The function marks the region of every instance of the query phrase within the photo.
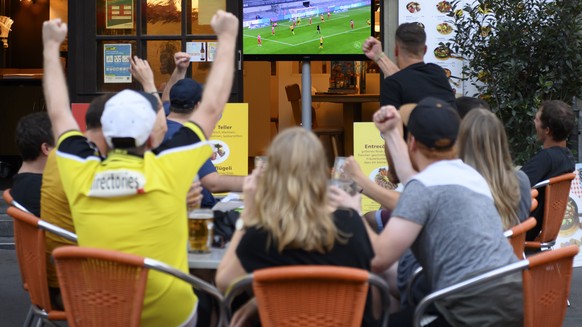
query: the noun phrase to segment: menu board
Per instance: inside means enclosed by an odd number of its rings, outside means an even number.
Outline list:
[[[576,176],[571,185],[569,197],[565,213],[557,239],[554,248],[559,248],[574,244],[581,248],[582,242],[582,223],[581,219],[582,215],[582,182],[581,178],[582,172],[582,163],[577,163],[574,172]],[[574,259],[574,267],[582,266],[582,250]]]
[[[248,172],[248,104],[244,103],[228,103],[225,108],[222,116],[215,128],[210,138],[213,147],[212,162],[215,166],[219,174],[226,175],[231,175],[246,176]]]
[[[464,94],[462,79],[463,59],[454,54],[450,47],[455,33],[455,27],[452,21],[452,18],[447,16],[452,11],[452,0],[447,1],[431,0],[418,0],[414,1],[404,0],[399,0],[399,24],[406,23],[415,22],[424,27],[427,37],[427,52],[424,59],[426,63],[434,63],[442,67],[445,71],[448,77],[452,87],[457,95]],[[464,6],[464,0],[458,6],[459,8]]]
[[[380,137],[380,133],[372,122],[358,122],[354,124],[354,158],[359,165],[366,176],[379,185],[387,189],[396,189],[398,186],[390,182],[387,177],[388,165],[384,150],[385,144],[384,140]],[[362,194],[362,213],[378,210],[380,206],[378,203]]]

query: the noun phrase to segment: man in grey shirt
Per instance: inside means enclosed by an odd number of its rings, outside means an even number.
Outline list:
[[[399,179],[406,184],[391,218],[383,231],[373,242],[376,255],[372,263],[374,272],[382,272],[394,264],[406,249],[410,248],[425,270],[434,291],[439,290],[478,274],[517,261],[510,245],[504,237],[502,224],[486,181],[477,171],[456,158],[455,143],[461,119],[454,109],[443,101],[435,98],[426,98],[419,103],[405,120],[409,133],[405,144],[401,132],[402,118],[396,108],[389,106],[383,107],[374,114],[374,122],[386,141],[386,145],[395,161]],[[515,274],[490,285],[483,286],[437,303],[437,308],[451,325],[491,326],[522,326],[522,297],[521,274]]]

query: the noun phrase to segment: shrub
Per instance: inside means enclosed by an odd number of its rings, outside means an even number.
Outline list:
[[[571,104],[573,97],[582,95],[582,24],[581,20],[582,0],[486,0],[464,1],[458,0],[453,2],[453,10],[450,15],[457,31],[451,43],[452,50],[465,59],[464,78],[475,87],[478,96],[488,101],[494,111],[505,124],[513,156],[517,164],[521,164],[537,152],[535,133],[532,121],[542,100],[559,99]]]

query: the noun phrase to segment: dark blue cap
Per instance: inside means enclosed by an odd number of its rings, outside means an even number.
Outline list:
[[[182,109],[181,111],[194,108],[198,102],[200,102],[202,95],[202,85],[194,80],[187,78],[180,80],[174,84],[170,90],[170,104],[172,108]]]

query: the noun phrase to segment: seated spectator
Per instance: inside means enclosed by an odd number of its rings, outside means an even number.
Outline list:
[[[566,103],[556,100],[543,102],[535,116],[534,123],[538,141],[542,143],[542,149],[524,165],[521,169],[528,177],[531,185],[532,186],[544,180],[574,171],[575,167],[575,160],[571,152],[566,146],[567,140],[575,125],[576,120],[573,111]],[[543,214],[545,207],[545,189],[541,188],[537,198],[538,206],[531,214],[537,219],[537,225],[526,234],[526,240],[531,241],[535,239],[541,231],[541,227],[543,223]]]
[[[22,205],[28,210],[38,217],[40,216],[40,195],[42,179],[42,175],[49,153],[54,146],[54,138],[51,129],[51,123],[46,112],[39,112],[26,115],[20,119],[16,127],[16,145],[23,162],[18,172],[13,178],[13,182],[11,193],[13,199]]]
[[[456,108],[462,120],[466,116],[469,111],[475,109],[481,109],[490,110],[489,104],[485,101],[479,98],[464,96],[456,98],[455,100],[457,108]]]
[[[58,137],[57,163],[65,192],[69,201],[80,246],[110,249],[154,258],[188,273],[186,208],[184,200],[198,169],[211,152],[206,136],[212,134],[230,94],[234,70],[233,66],[236,38],[238,31],[238,19],[232,14],[219,10],[210,23],[217,36],[219,45],[199,110],[191,115],[190,119],[170,142],[154,151],[150,149],[155,142],[150,135],[156,124],[156,112],[159,108],[159,100],[151,94],[125,90],[115,95],[107,101],[101,119],[103,134],[110,150],[106,159],[98,157],[81,133],[70,111],[65,78],[59,64],[59,49],[67,34],[67,26],[58,19],[43,24],[44,62],[44,93],[54,132]],[[197,299],[189,285],[169,276],[149,273],[141,319],[141,326],[195,326],[197,317]]]
[[[455,143],[459,128],[460,118],[455,110],[443,101],[433,98],[428,98],[421,101],[411,112],[407,122],[409,134],[405,145],[400,131],[401,119],[397,109],[391,106],[383,107],[374,114],[374,121],[386,141],[388,149],[396,162],[397,174],[406,185],[387,225],[379,236],[371,235],[376,255],[372,263],[373,271],[383,272],[397,262],[408,247],[423,267],[433,291],[439,290],[480,273],[517,261],[510,245],[504,237],[502,222],[486,180],[471,167],[456,158]],[[515,274],[496,282],[469,290],[458,296],[447,298],[437,302],[437,309],[451,325],[482,326],[522,326],[522,306],[521,274]],[[459,246],[463,246],[463,252],[458,251]]]
[[[369,270],[371,260],[374,255],[362,218],[352,209],[342,209],[328,199],[328,186],[329,174],[323,148],[320,142],[314,134],[296,126],[278,134],[269,148],[267,158],[268,164],[256,169],[246,178],[244,188],[244,202],[245,208],[237,225],[237,229],[217,270],[216,281],[218,288],[225,291],[230,284],[238,278],[255,270],[269,267],[289,265],[330,265],[345,266]],[[251,318],[249,312],[257,312],[252,301],[235,313],[233,324],[241,323]],[[374,319],[368,305],[364,317],[364,325],[369,325]],[[332,187],[333,191],[341,191],[336,187]]]
[[[202,85],[194,80],[185,78],[186,71],[190,63],[190,54],[179,52],[174,55],[174,58],[176,67],[164,89],[162,96],[164,110],[168,113],[167,118],[168,131],[165,133],[164,141],[170,140],[181,127],[188,119],[192,112],[196,110],[200,104],[203,89]],[[222,175],[217,172],[216,168],[209,158],[199,170],[197,174],[203,188],[202,193],[203,197],[201,206],[204,208],[212,208],[217,202],[212,193],[225,192],[241,192],[244,176],[238,176]]]

